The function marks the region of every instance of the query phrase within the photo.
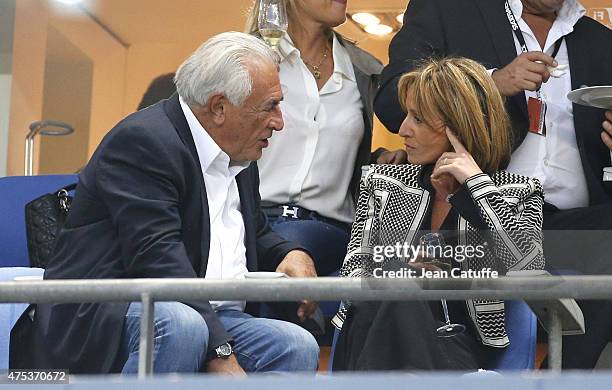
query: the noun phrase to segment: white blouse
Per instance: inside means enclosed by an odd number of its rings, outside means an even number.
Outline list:
[[[285,125],[283,130],[274,134],[258,163],[260,175],[260,192],[263,201],[276,204],[292,203],[316,212],[326,217],[349,223],[353,221],[355,206],[349,187],[359,146],[363,138],[365,125],[362,112],[363,107],[352,64],[347,52],[334,35],[332,52],[334,63],[333,74],[319,91],[313,75],[301,59],[299,51],[286,33],[280,43],[280,50],[284,55],[280,65],[280,78],[284,100],[280,103]]]

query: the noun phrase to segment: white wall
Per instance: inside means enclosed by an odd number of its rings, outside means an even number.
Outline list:
[[[109,35],[106,31],[78,9],[68,16],[58,3],[39,0],[16,0],[16,6],[12,65],[11,108],[9,127],[7,175],[21,175],[23,171],[24,151],[23,145],[25,133],[30,123],[42,119],[45,114],[45,69],[48,57],[54,55],[52,45],[47,48],[49,31],[56,31],[65,38],[93,63],[93,78],[91,82],[91,106],[88,133],[84,128],[76,129],[81,135],[89,133],[87,144],[88,155],[97,146],[104,134],[123,117],[123,108],[125,81],[126,49]],[[40,165],[41,137],[35,141],[34,174],[51,172],[45,167],[40,171]],[[59,142],[64,146],[65,156],[71,154],[69,136]]]
[[[15,11],[15,0],[0,0],[0,178],[7,175],[9,120],[11,91],[13,38]]]
[[[6,176],[7,168],[8,144],[8,132],[10,106],[11,88],[11,74],[0,74],[0,177]]]

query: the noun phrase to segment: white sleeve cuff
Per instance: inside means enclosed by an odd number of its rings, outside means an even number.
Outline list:
[[[465,184],[471,193],[474,200],[477,201],[482,198],[492,193],[499,193],[498,189],[488,175],[484,173],[480,173],[471,177],[466,180]]]

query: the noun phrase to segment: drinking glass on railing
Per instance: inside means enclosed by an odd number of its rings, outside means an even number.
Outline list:
[[[284,0],[262,0],[260,4],[258,23],[259,32],[268,45],[277,50],[281,38],[286,31],[288,26],[288,20]]]
[[[606,182],[612,182],[612,167],[604,167],[603,170],[603,181]],[[610,153],[610,158],[612,163],[612,150]]]
[[[431,257],[427,258],[427,256],[435,256],[436,250],[441,254],[445,245],[444,236],[440,233],[427,233],[420,238],[419,243],[425,254],[426,258],[420,260],[420,262],[433,265],[446,272],[450,273],[452,266],[451,260],[442,258],[442,256],[436,257]],[[441,301],[444,317],[445,324],[437,328],[436,330],[438,337],[451,337],[457,334],[464,332],[466,328],[465,325],[456,323],[451,323],[449,316],[448,308],[446,299],[441,299]]]

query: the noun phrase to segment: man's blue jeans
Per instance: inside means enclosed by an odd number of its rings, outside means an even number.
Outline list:
[[[233,337],[235,354],[240,365],[247,372],[267,372],[316,371],[318,364],[319,348],[313,336],[299,326],[283,321],[253,317],[248,314],[235,310],[217,311],[218,316],[228,333]],[[202,316],[189,306],[176,302],[157,302],[155,306],[154,326],[153,371],[157,373],[182,372],[197,372],[203,370],[209,338],[208,328]],[[121,350],[118,357],[124,362],[122,373],[132,374],[137,372],[140,329],[141,303],[132,302],[127,311]]]

